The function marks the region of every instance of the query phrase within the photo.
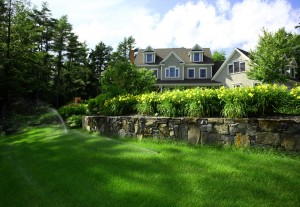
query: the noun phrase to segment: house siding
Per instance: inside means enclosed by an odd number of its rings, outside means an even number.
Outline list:
[[[173,53],[168,59],[167,59],[162,67],[161,75],[161,77],[162,75],[161,80],[182,80],[183,78],[183,70],[182,70],[183,68],[178,59]],[[177,78],[167,78],[166,75],[166,69],[170,67],[170,66],[174,66],[179,69],[179,77]]]
[[[245,63],[245,70],[248,71],[249,69],[249,59],[247,58],[243,55],[236,51],[235,51],[234,55],[231,57],[223,69],[215,80],[224,84],[225,87],[232,88],[236,85],[234,84],[241,84],[243,87],[248,86],[253,86],[253,83],[257,83],[258,81],[248,79],[246,73],[247,72],[242,72],[231,74],[229,74],[228,69],[228,64],[233,64],[234,61],[240,61],[240,62],[244,61]]]
[[[207,77],[205,78],[212,78],[212,66],[208,65],[202,65],[198,64],[200,65],[185,65],[184,72],[185,78],[189,79],[191,78],[188,78],[188,69],[192,68],[195,69],[195,79],[199,79],[200,75],[200,68],[203,69],[201,68],[205,68],[207,72]]]

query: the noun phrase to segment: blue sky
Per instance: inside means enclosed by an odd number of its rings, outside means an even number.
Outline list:
[[[79,37],[81,41],[85,41],[91,49],[101,41],[115,48],[122,39],[126,36],[132,35],[136,40],[136,46],[140,48],[144,48],[150,45],[155,48],[174,47],[184,47],[191,48],[197,43],[203,47],[208,47],[214,50],[225,50],[227,53],[237,47],[247,50],[253,49],[257,43],[258,37],[263,27],[270,31],[275,31],[282,27],[294,33],[300,33],[294,28],[300,21],[300,0],[108,0],[48,0],[49,7],[52,12],[54,17],[58,18],[63,15],[68,15],[69,21],[73,26],[74,31]],[[42,1],[40,0],[31,0],[31,2],[39,7]]]

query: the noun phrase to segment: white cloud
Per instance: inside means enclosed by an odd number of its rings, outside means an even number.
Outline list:
[[[209,47],[214,50],[238,47],[248,50],[256,45],[257,40],[263,26],[272,32],[284,26],[288,31],[296,32],[294,26],[298,24],[300,8],[296,9],[292,9],[290,4],[285,0],[245,0],[241,2],[231,3],[227,0],[215,0],[210,3],[206,0],[200,0],[195,3],[189,2],[179,3],[165,14],[160,14],[148,8],[139,0],[113,0],[107,1],[91,0],[87,1],[83,0],[79,0],[75,1],[71,0],[49,0],[49,5],[56,18],[58,18],[57,14],[67,14],[72,25],[82,41],[86,41],[90,47],[94,47],[94,45],[101,41],[114,47],[127,36],[133,35],[137,42],[137,47],[144,48],[149,45],[160,48],[165,47],[192,47],[197,43],[204,47]]]

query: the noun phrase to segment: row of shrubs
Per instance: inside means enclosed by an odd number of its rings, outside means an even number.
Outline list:
[[[286,86],[275,85],[259,85],[255,87],[236,88],[230,89],[224,87],[218,88],[196,88],[184,90],[171,90],[160,93],[154,92],[135,96],[128,94],[108,99],[107,95],[101,95],[93,99],[89,100],[88,109],[92,114],[117,115],[137,114],[156,116],[168,116],[173,117],[180,116],[203,117],[221,116],[228,118],[237,118],[259,116],[268,116],[278,114],[289,114],[300,115],[300,87],[295,87],[288,91]]]

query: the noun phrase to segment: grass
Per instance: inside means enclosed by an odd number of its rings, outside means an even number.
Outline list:
[[[21,133],[0,138],[0,206],[73,206],[161,206],[273,206],[300,206],[300,158],[298,154],[290,155],[274,151],[191,146],[185,143],[159,140],[144,140],[140,142],[127,139],[112,139],[102,136],[85,133],[79,130],[72,130],[66,135],[59,126],[28,128]]]

